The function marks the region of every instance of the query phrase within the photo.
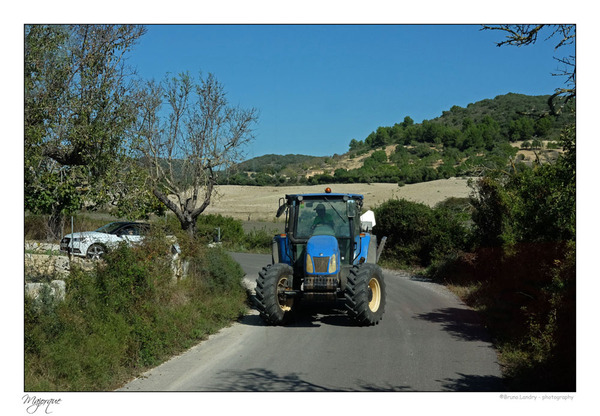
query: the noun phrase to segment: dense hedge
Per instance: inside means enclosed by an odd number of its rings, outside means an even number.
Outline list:
[[[529,167],[521,165],[510,171],[492,170],[474,183],[470,201],[452,200],[434,208],[402,200],[391,200],[376,208],[377,225],[374,230],[378,236],[389,236],[383,258],[399,264],[426,267],[426,276],[456,288],[468,305],[480,311],[499,351],[509,389],[529,391],[574,391],[576,384],[575,349],[576,331],[576,206],[575,145],[574,126],[565,130],[561,139],[564,152],[555,163]]]
[[[424,204],[412,202],[405,200],[390,200],[375,209],[377,224],[374,231],[380,240],[384,236],[388,237],[383,258],[402,265],[428,266],[433,261],[451,253],[466,249],[469,243],[469,229],[461,210],[454,210],[445,205],[440,205],[432,209]]]
[[[511,389],[531,391],[574,391],[576,379],[575,355],[576,305],[576,209],[575,140],[574,126],[564,131],[561,141],[565,153],[553,164],[536,165],[530,168],[522,166],[516,171],[508,172],[493,171],[476,182],[472,200],[473,210],[473,249],[466,253],[457,253],[447,262],[435,264],[429,271],[430,276],[450,284],[471,287],[464,301],[481,311],[501,353]]]

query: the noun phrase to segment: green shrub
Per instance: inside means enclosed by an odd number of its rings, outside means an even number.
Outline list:
[[[221,241],[226,244],[237,244],[244,240],[244,232],[241,221],[230,217],[226,217],[219,214],[207,214],[199,216],[196,226],[196,234],[197,238],[207,242],[214,242],[218,234],[217,228],[220,228],[220,233]]]
[[[242,287],[241,282],[244,273],[240,265],[236,262],[220,247],[205,250],[203,256],[192,259],[190,266],[188,278],[194,279],[200,283],[206,290],[222,292],[237,291]]]
[[[464,249],[467,245],[469,240],[469,233],[464,223],[456,213],[443,206],[433,209],[423,204],[402,200],[390,200],[375,209],[377,224],[374,231],[380,240],[384,236],[388,237],[383,257],[402,264],[424,266],[428,266],[433,260],[449,253]]]
[[[575,140],[573,127],[566,130],[562,140],[565,153],[552,164],[535,165],[531,168],[524,167],[516,172],[490,172],[476,183],[476,195],[472,198],[475,245],[471,253],[463,253],[438,264],[428,270],[431,276],[445,282],[476,288],[463,297],[466,303],[480,311],[500,353],[509,386],[512,390],[543,391],[574,391],[576,378],[575,357],[576,299],[575,180]]]
[[[247,250],[249,249],[255,252],[270,253],[273,237],[277,232],[276,230],[268,231],[264,228],[260,229],[254,229],[246,233],[243,244],[243,248]]]
[[[155,365],[171,355],[180,352],[240,316],[245,311],[246,293],[240,282],[244,272],[224,250],[207,248],[184,233],[180,241],[182,257],[198,267],[189,267],[192,272],[186,279],[177,281],[171,277],[169,250],[171,243],[161,236],[158,229],[154,229],[141,246],[133,248],[123,245],[113,250],[90,272],[74,266],[68,279],[65,301],[59,303],[43,296],[36,300],[26,297],[25,302],[25,390],[30,391],[89,391],[113,389],[149,366]]]
[[[503,183],[495,178],[488,176],[480,179],[477,184],[477,193],[472,199],[472,203],[474,207],[473,220],[475,225],[474,231],[479,245],[485,247],[508,245],[514,244],[516,239],[515,233],[517,232],[514,225],[512,209],[514,202],[514,195],[507,191]]]

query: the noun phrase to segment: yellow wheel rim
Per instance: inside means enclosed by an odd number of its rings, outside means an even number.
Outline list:
[[[279,279],[277,287],[277,296],[278,304],[281,309],[286,312],[291,311],[293,304],[294,298],[288,298],[284,293],[288,286],[287,283],[287,277],[283,277]]]
[[[369,305],[368,303],[369,308],[372,312],[376,312],[379,308],[381,300],[381,290],[379,282],[376,278],[371,278],[369,282],[369,292],[370,290]]]

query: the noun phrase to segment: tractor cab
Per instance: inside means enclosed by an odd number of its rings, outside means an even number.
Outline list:
[[[364,196],[355,194],[336,194],[328,192],[324,194],[306,194],[288,195],[280,200],[279,215],[286,213],[285,234],[274,237],[276,245],[273,258],[274,262],[282,262],[292,265],[298,264],[298,270],[302,270],[301,265],[305,263],[306,255],[313,257],[324,257],[325,253],[335,254],[334,262],[339,266],[343,264],[348,265],[356,263],[362,247],[358,244],[360,240],[360,220],[357,215],[362,207]]]

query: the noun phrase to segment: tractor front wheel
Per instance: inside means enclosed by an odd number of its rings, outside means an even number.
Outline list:
[[[374,264],[368,263],[364,263],[352,268],[349,274],[345,292],[346,305],[349,316],[358,324],[366,326],[378,324],[382,317],[384,310],[386,297],[385,290],[385,284],[383,278],[383,273],[380,267]]]
[[[283,323],[290,313],[294,302],[293,298],[286,296],[284,292],[292,288],[293,270],[291,266],[282,263],[265,266],[259,273],[257,281],[256,294],[256,304],[262,318],[267,324],[276,325]]]

